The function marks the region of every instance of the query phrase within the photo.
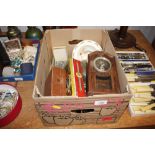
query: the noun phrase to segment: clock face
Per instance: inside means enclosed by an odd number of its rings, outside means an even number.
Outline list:
[[[94,67],[96,71],[101,72],[106,72],[110,70],[111,68],[111,64],[110,60],[104,57],[98,57],[94,59]]]

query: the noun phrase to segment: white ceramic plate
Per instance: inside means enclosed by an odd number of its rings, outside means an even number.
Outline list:
[[[72,57],[73,58],[80,61],[88,61],[88,54],[95,51],[102,51],[102,49],[100,45],[96,42],[91,40],[85,40],[83,41],[82,41],[75,46],[73,50]]]

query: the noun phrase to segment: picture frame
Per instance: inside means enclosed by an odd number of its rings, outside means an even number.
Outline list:
[[[147,71],[151,71],[155,70],[151,62],[149,61],[124,61],[120,62],[123,69],[125,73],[136,72],[141,71],[146,72]]]
[[[148,61],[149,59],[145,52],[139,51],[116,51],[117,56],[119,60],[126,61]]]
[[[12,40],[7,40],[3,42],[4,47],[7,52],[8,53],[12,52],[16,52],[22,50],[22,47],[19,39],[10,39]]]

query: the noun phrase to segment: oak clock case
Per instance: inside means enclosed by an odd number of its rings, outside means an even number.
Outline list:
[[[102,51],[97,51],[92,53],[91,52],[88,56],[88,60],[87,73],[88,73],[87,80],[88,88],[87,86],[87,91],[88,95],[95,95],[100,94],[115,93],[119,93],[120,91],[119,82],[118,78],[116,65],[115,61],[115,57],[109,54]]]

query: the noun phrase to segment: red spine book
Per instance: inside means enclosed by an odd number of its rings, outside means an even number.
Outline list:
[[[83,71],[82,67],[81,62],[75,59],[73,59],[74,73],[75,82],[76,88],[76,93],[78,97],[81,97],[86,96],[86,95],[84,87],[83,75]]]

